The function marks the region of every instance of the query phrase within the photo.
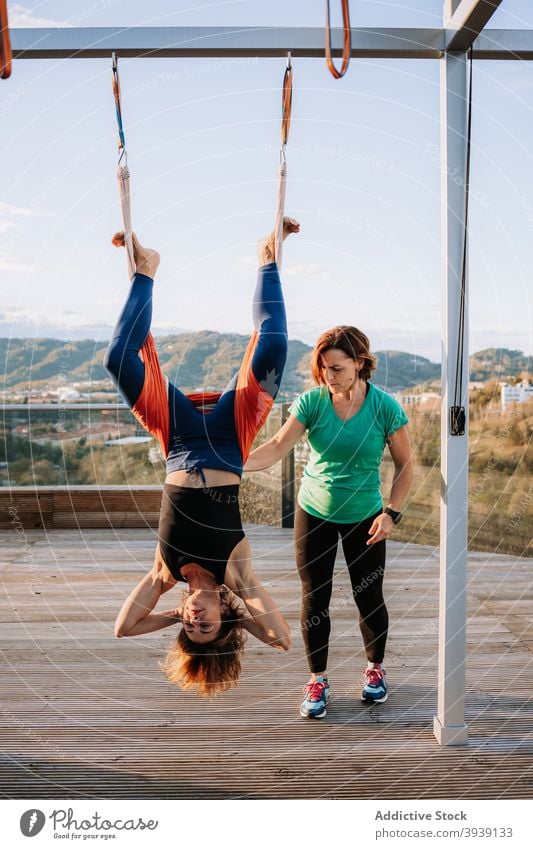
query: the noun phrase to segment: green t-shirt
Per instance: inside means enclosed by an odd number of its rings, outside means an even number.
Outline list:
[[[359,411],[347,421],[341,420],[334,409],[327,387],[322,386],[311,389],[298,397],[290,408],[291,414],[306,427],[311,453],[304,472],[297,501],[302,508],[314,516],[341,523],[350,523],[360,521],[380,511],[383,505],[381,496],[379,468],[387,438],[395,431],[407,423],[408,419],[399,402],[382,390],[369,383],[366,397]]]

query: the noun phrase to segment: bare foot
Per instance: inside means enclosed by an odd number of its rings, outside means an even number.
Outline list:
[[[275,261],[275,231],[262,239],[258,243],[258,251],[260,264],[263,265],[271,263]],[[294,218],[284,217],[283,222],[283,242],[292,233],[298,233],[300,230],[300,225]]]
[[[143,247],[140,243],[135,233],[132,233],[132,237],[134,256],[136,271],[152,278],[154,278],[160,263],[160,256],[157,251]],[[112,236],[112,244],[118,247],[125,247],[125,235],[123,231],[119,231]]]

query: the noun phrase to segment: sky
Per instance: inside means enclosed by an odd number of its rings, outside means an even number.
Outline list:
[[[354,324],[369,334],[374,350],[393,349],[441,360],[441,304],[439,124],[439,61],[429,60],[352,60],[347,76],[335,82],[322,59],[294,60],[294,101],[288,157],[287,213],[301,221],[301,234],[292,237],[284,252],[283,272],[290,336],[312,344],[325,328],[342,323]],[[279,154],[280,105],[284,60],[121,59],[122,101],[132,185],[133,226],[144,243],[161,251],[162,260],[155,287],[153,326],[156,334],[208,329],[248,333],[256,266],[256,241],[273,227]],[[0,84],[0,336],[108,339],[128,289],[124,252],[111,248],[110,237],[121,225],[115,174],[117,151],[110,64],[107,60],[15,61],[11,79]],[[474,85],[470,251],[470,350],[505,346],[533,354],[533,66],[529,62],[476,62]],[[9,4],[11,26],[323,26],[324,2],[236,0],[203,3],[124,0],[54,0]],[[359,0],[351,4],[352,26],[441,26],[442,0]],[[528,0],[505,0],[489,25],[499,28],[533,28],[533,4]]]

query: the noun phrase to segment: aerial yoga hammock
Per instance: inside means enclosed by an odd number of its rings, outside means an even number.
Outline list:
[[[254,438],[270,413],[279,385],[287,354],[287,333],[284,302],[278,270],[283,238],[300,228],[294,220],[283,218],[286,178],[286,147],[290,123],[292,72],[290,57],[284,77],[282,137],[275,233],[259,244],[261,261],[253,307],[255,327],[239,370],[223,392],[186,395],[163,376],[150,327],[153,278],[159,260],[157,252],[144,250],[132,232],[130,182],[123,126],[117,60],[113,56],[113,85],[119,133],[118,179],[124,230],[113,238],[114,243],[125,246],[132,287],[106,355],[105,366],[138,420],[158,440],[166,460],[167,475],[163,495],[154,568],[139,583],[123,606],[116,623],[116,636],[136,636],[180,622],[184,625],[162,668],[170,680],[185,689],[196,688],[200,695],[211,696],[235,684],[239,675],[243,627],[263,642],[287,650],[291,642],[290,629],[275,604],[252,570],[250,547],[242,529],[238,498],[240,478]],[[161,613],[153,612],[160,595],[179,582],[189,582],[190,593],[183,606]]]
[[[5,79],[10,78],[12,66],[12,57],[9,31],[7,7],[7,0],[0,0],[0,78]]]

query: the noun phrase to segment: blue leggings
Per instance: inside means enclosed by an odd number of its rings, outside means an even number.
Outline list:
[[[234,406],[238,376],[237,372],[223,391],[214,409],[207,415],[200,415],[187,396],[170,382],[168,388],[168,399],[170,418],[170,429],[167,456],[167,472],[182,469],[194,471],[205,468],[216,468],[242,474],[242,459],[236,427]],[[149,333],[152,313],[153,279],[137,273],[133,279],[129,297],[121,313],[104,361],[105,366],[129,406],[134,407],[142,391],[145,378],[145,366],[138,355]],[[274,400],[277,394],[286,359],[288,346],[286,317],[281,284],[276,263],[260,267],[253,303],[253,319],[258,335],[250,366],[252,372],[262,389]]]
[[[144,382],[144,366],[138,354],[150,330],[152,315],[152,299],[153,279],[137,272],[133,278],[130,293],[118,320],[111,341],[104,358],[104,365],[129,406],[133,407],[140,395]],[[252,361],[251,368],[256,378],[275,399],[287,355],[287,328],[285,307],[278,270],[275,262],[259,268],[257,284],[253,301],[253,323],[259,334],[259,339]],[[231,388],[232,380],[226,389]]]

